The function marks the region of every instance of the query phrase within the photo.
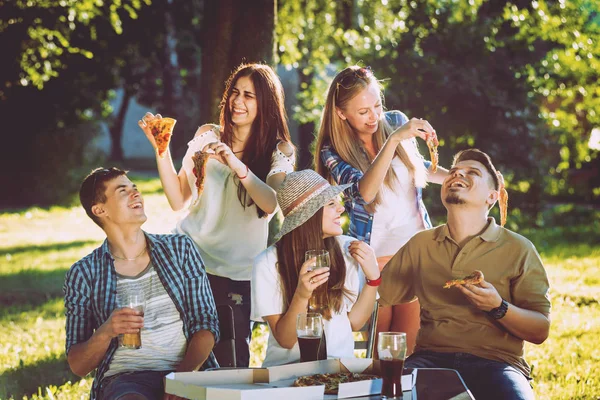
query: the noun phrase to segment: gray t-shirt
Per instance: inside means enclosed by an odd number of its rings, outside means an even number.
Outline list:
[[[150,262],[148,267],[137,276],[129,277],[117,274],[117,299],[119,294],[132,288],[136,288],[144,293],[146,302],[144,316],[144,326],[141,331],[142,347],[138,349],[132,349],[121,347],[117,349],[105,376],[110,376],[121,372],[154,370],[159,371],[175,370],[185,354],[187,343],[183,330],[183,322],[175,305],[163,286],[152,264]]]

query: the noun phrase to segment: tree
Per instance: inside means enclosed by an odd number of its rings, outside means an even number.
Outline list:
[[[3,2],[0,20],[0,46],[7,61],[0,64],[1,75],[4,79],[0,84],[0,117],[4,122],[3,128],[10,140],[10,148],[0,160],[0,169],[14,173],[2,173],[0,184],[9,195],[1,198],[1,206],[17,206],[35,204],[51,204],[69,199],[75,192],[82,176],[100,162],[98,155],[90,152],[89,146],[98,130],[98,121],[108,115],[107,92],[116,85],[112,70],[114,59],[94,57],[105,49],[107,41],[111,41],[121,33],[121,25],[124,19],[135,18],[135,11],[141,7],[140,1],[127,1],[109,5],[89,1]]]
[[[257,0],[253,1],[239,0],[223,0],[221,1],[206,1],[203,15],[204,25],[201,38],[202,48],[202,63],[199,95],[200,111],[200,119],[203,123],[219,121],[219,106],[224,88],[224,83],[234,68],[242,62],[261,62],[274,66],[274,40],[277,5],[276,0]]]
[[[585,145],[592,126],[597,126],[598,84],[597,74],[598,44],[597,5],[589,0],[571,2],[555,1],[518,1],[511,3],[489,1],[455,2],[432,0],[417,2],[390,0],[385,2],[361,2],[337,3],[354,9],[336,13],[325,11],[327,22],[301,42],[279,37],[283,63],[294,65],[307,53],[307,65],[332,65],[338,70],[353,62],[372,66],[377,76],[385,79],[387,107],[404,110],[409,116],[425,118],[431,121],[442,139],[441,155],[443,164],[448,164],[453,153],[465,147],[477,146],[490,153],[508,179],[513,204],[536,215],[548,194],[558,192],[552,189],[565,178],[556,172],[558,166],[572,165],[564,160],[596,160],[598,155]],[[294,116],[301,121],[317,121],[324,99],[323,80],[316,78],[300,94],[302,109]],[[302,21],[303,15],[294,11],[283,25],[295,27],[292,21]],[[548,95],[560,92],[563,97],[560,102],[549,103]],[[553,68],[556,81],[544,66]],[[556,142],[571,143],[557,149]],[[548,107],[557,107],[560,111],[548,112]],[[557,159],[560,150],[563,160]],[[584,91],[588,95],[583,102]]]

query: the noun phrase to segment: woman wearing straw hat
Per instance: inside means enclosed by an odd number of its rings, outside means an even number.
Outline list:
[[[337,196],[349,185],[332,186],[315,171],[305,170],[289,173],[278,190],[277,199],[285,217],[276,244],[268,248],[255,259],[252,278],[252,319],[267,322],[271,331],[263,367],[291,363],[300,359],[296,330],[297,314],[307,312],[309,301],[315,289],[326,284],[326,306],[322,308],[328,357],[353,357],[354,344],[352,331],[360,329],[370,317],[376,298],[377,287],[381,280],[376,258],[372,249],[365,243],[342,234],[340,215],[344,209]],[[312,271],[316,259],[303,260],[307,250],[328,250],[330,257],[330,268]],[[359,294],[359,268],[364,274],[368,282]]]

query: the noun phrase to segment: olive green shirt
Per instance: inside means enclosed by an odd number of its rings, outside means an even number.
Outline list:
[[[484,312],[476,308],[457,288],[442,289],[446,281],[467,276],[475,270],[482,271],[486,281],[494,286],[503,299],[516,306],[549,315],[551,306],[548,295],[549,287],[547,276],[539,255],[531,242],[522,236],[497,225],[493,218],[488,218],[489,224],[483,232],[466,243],[462,249],[450,236],[447,225],[419,232],[402,247],[388,263],[382,272],[382,282],[379,288],[380,304],[391,305],[409,301],[417,295],[421,306],[421,326],[417,339],[416,351],[426,350],[440,352],[463,352],[489,359],[507,362],[529,376],[530,368],[523,358],[524,341],[514,336]]]

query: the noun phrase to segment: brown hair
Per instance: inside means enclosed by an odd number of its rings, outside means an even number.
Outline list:
[[[493,186],[495,190],[500,190],[500,184],[496,169],[493,164],[489,155],[475,148],[460,151],[455,155],[452,164],[453,168],[458,162],[470,160],[476,161],[482,164],[486,168],[490,175],[492,181],[490,182]]]
[[[344,257],[341,249],[335,237],[330,237],[323,239],[322,221],[323,217],[323,207],[319,211],[303,224],[285,235],[277,242],[276,247],[278,259],[277,264],[277,269],[280,276],[284,310],[287,310],[292,300],[298,284],[298,278],[299,272],[304,262],[305,252],[309,250],[328,250],[330,257],[330,275],[328,281],[323,285],[327,285],[327,299],[329,307],[322,310],[323,319],[331,319],[331,310],[338,312],[342,311],[343,296],[352,297],[352,292],[345,288],[346,268]],[[320,304],[324,304],[322,299],[318,299]]]
[[[129,172],[115,167],[108,168],[110,169],[100,167],[93,170],[83,181],[80,187],[79,195],[80,201],[86,213],[98,226],[102,227],[99,219],[93,214],[92,209],[93,205],[106,202],[107,201],[106,192],[106,182],[107,182],[119,176],[125,175]]]
[[[293,147],[287,124],[287,116],[284,105],[284,95],[283,88],[279,79],[273,70],[267,65],[251,63],[253,64],[240,64],[227,80],[225,90],[220,105],[220,124],[223,130],[221,140],[226,144],[231,147],[233,143],[233,126],[231,110],[229,104],[229,100],[239,78],[244,77],[249,77],[254,85],[257,103],[257,115],[251,127],[251,132],[244,145],[242,161],[257,176],[264,182],[271,167],[272,155],[279,141],[286,142]],[[247,195],[246,189],[242,184],[238,184],[238,198],[244,207],[249,206],[255,203]],[[267,214],[257,206],[258,217],[262,217]]]
[[[356,66],[350,66],[337,74],[329,86],[326,103],[323,111],[315,148],[314,160],[317,172],[331,183],[336,183],[333,179],[328,168],[324,164],[320,156],[321,151],[325,145],[331,145],[343,161],[365,173],[373,161],[364,148],[347,120],[343,120],[336,114],[336,107],[343,109],[347,106],[348,102],[358,95],[361,91],[370,85],[375,85],[379,88],[382,103],[384,99],[381,93],[381,85],[369,69]],[[423,188],[426,184],[426,171],[420,155],[414,139],[414,154],[408,154],[402,145],[397,146],[395,153],[407,168],[413,180],[415,186]],[[380,151],[389,135],[394,131],[392,127],[383,116],[373,137],[376,152]],[[397,178],[392,168],[389,168],[384,179],[384,184],[393,190],[393,183]],[[381,203],[380,192],[375,199],[367,208],[370,212],[374,212],[377,205]]]

